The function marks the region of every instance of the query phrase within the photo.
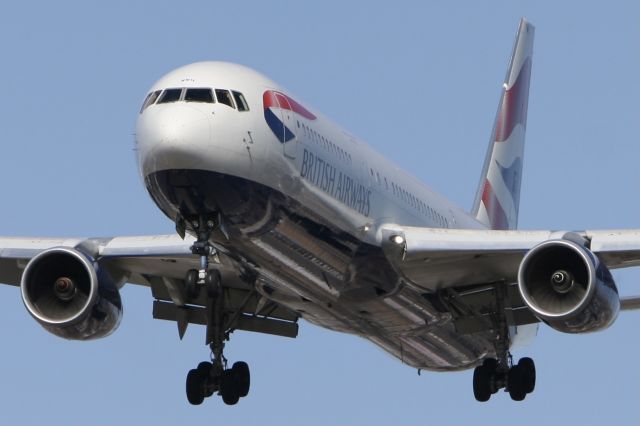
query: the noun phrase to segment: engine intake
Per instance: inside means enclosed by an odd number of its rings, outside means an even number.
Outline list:
[[[113,332],[118,327],[122,314],[122,305],[118,290],[106,272],[89,256],[73,248],[67,247],[56,247],[41,252],[28,263],[22,275],[21,286],[22,299],[29,313],[48,331],[60,337],[73,340],[86,340],[104,337]]]
[[[524,256],[519,268],[518,283],[520,292],[525,302],[537,317],[559,331],[571,333],[579,333],[599,330],[610,326],[617,316],[620,308],[618,292],[610,272],[590,250],[570,240],[561,239],[545,241],[532,249]]]

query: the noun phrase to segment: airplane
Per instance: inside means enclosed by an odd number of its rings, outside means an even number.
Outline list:
[[[244,66],[222,62],[197,62],[168,72],[151,87],[137,118],[135,147],[140,175],[154,203],[175,225],[176,234],[101,238],[0,237],[0,282],[19,287],[26,310],[48,331],[67,340],[103,339],[118,328],[123,312],[119,290],[127,283],[149,287],[153,298],[153,317],[176,322],[180,339],[190,324],[203,325],[211,357],[188,372],[185,385],[188,402],[196,406],[215,393],[231,406],[250,393],[250,368],[243,360],[230,364],[223,354],[233,331],[242,330],[296,338],[299,318],[328,329],[363,337],[415,369],[446,372],[473,369],[473,395],[480,402],[503,389],[518,402],[535,389],[536,371],[532,358],[512,359],[513,348],[531,343],[541,322],[564,333],[587,333],[610,327],[621,310],[640,309],[640,297],[620,298],[610,270],[640,265],[640,230],[531,231],[517,229],[534,35],[534,26],[522,18],[519,25],[475,199],[470,213],[456,206],[268,78]]]

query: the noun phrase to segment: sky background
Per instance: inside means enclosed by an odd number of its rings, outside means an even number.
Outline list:
[[[133,150],[133,132],[139,108],[151,84],[171,69],[198,60],[228,60],[259,70],[460,205],[471,207],[518,21],[524,15],[536,26],[520,225],[527,229],[640,228],[638,120],[640,100],[640,2],[510,1],[351,2],[326,0],[315,2],[148,1],[4,2],[0,6],[1,97],[0,234],[31,236],[102,236],[173,233],[173,226],[152,203],[139,178]],[[0,425],[221,424],[230,425],[547,424],[637,424],[640,375],[640,313],[623,313],[608,331],[587,335],[566,335],[543,326],[535,343],[515,355],[534,357],[538,371],[537,391],[518,404],[501,392],[485,404],[476,403],[471,390],[472,372],[418,374],[371,344],[356,337],[330,332],[303,322],[297,340],[240,332],[235,333],[225,355],[231,360],[246,360],[252,368],[251,394],[231,408],[215,397],[194,408],[185,400],[185,373],[210,355],[204,344],[204,328],[191,326],[181,343],[174,323],[152,320],[150,289],[127,285],[122,291],[125,310],[121,327],[107,339],[85,343],[61,340],[45,332],[25,311],[17,288],[0,285]],[[640,270],[614,273],[622,294],[640,294]]]

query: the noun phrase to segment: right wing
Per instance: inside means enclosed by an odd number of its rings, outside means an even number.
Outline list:
[[[64,239],[58,238],[34,238],[0,237],[0,282],[19,287],[24,270],[31,259],[45,251],[61,247],[74,249],[89,257],[106,270],[117,288],[129,283],[150,287],[154,299],[153,306],[153,318],[177,321],[181,338],[188,323],[207,325],[207,298],[202,290],[194,297],[187,294],[184,282],[187,271],[199,268],[199,259],[191,253],[190,248],[194,241],[193,237],[187,236],[183,241],[178,235],[156,235],[128,237]],[[249,279],[239,263],[228,257],[220,248],[209,266],[220,272],[224,288],[225,308],[228,312],[229,323],[225,325],[230,330],[239,329],[291,337],[296,337],[298,329],[298,313],[280,305],[261,294]]]

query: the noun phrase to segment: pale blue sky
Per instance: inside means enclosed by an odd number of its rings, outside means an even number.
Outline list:
[[[536,27],[520,226],[531,229],[640,228],[638,147],[640,10],[637,2],[513,1],[421,2],[215,2],[211,1],[5,2],[0,8],[0,80],[3,84],[0,120],[2,130],[0,235],[93,236],[172,233],[172,224],[153,206],[137,174],[132,147],[136,114],[149,86],[170,69],[197,60],[228,60],[251,66],[271,77],[460,205],[471,206],[518,20],[525,15]],[[538,368],[538,388],[521,404],[500,393],[487,404],[476,403],[471,392],[471,372],[421,375],[360,338],[332,333],[303,322],[297,340],[237,332],[226,351],[231,360],[246,360],[252,368],[252,393],[233,408],[214,397],[198,407],[188,406],[183,389],[186,372],[208,356],[203,328],[191,327],[180,343],[175,324],[151,319],[152,298],[148,289],[128,286],[122,291],[126,311],[120,329],[107,339],[89,343],[67,342],[46,333],[26,314],[17,288],[1,286],[0,291],[0,423],[8,425],[154,424],[296,425],[479,424],[637,424],[640,342],[638,313],[622,313],[612,328],[600,334],[569,336],[542,326],[536,343],[515,355],[534,357]],[[640,270],[615,274],[622,294],[640,293]]]

